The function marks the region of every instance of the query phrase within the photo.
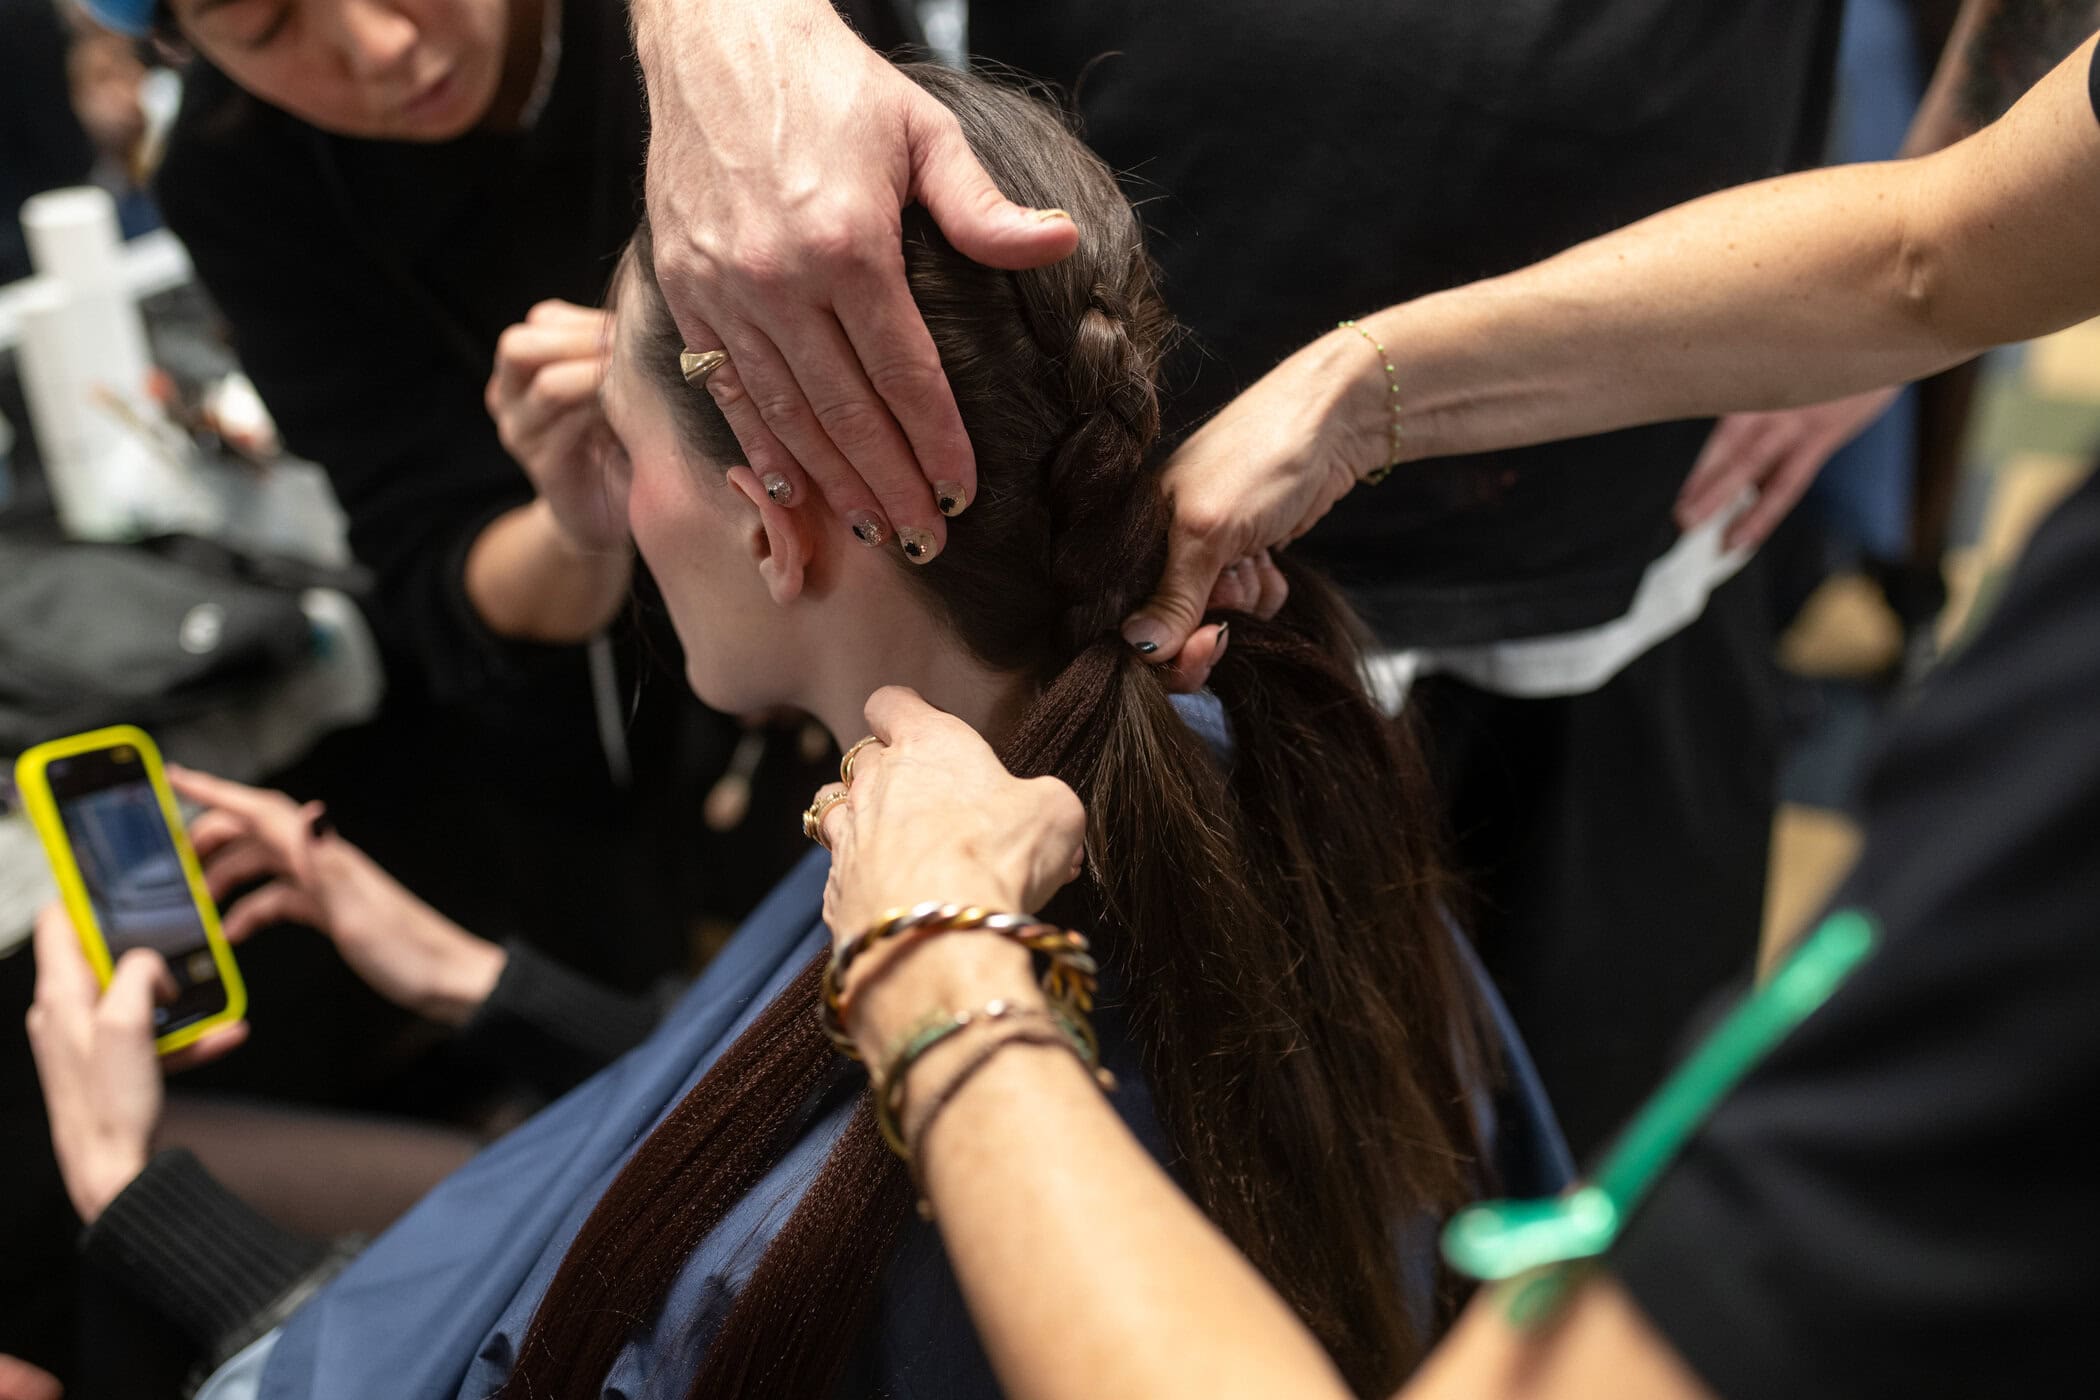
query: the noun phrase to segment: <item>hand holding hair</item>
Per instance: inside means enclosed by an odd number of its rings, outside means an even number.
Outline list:
[[[1217,414],[1177,449],[1164,470],[1163,485],[1175,506],[1166,567],[1152,598],[1123,625],[1123,636],[1153,663],[1175,662],[1197,637],[1207,611],[1242,611],[1273,617],[1289,591],[1269,554],[1305,534],[1354,487],[1389,465],[1392,448],[1389,383],[1380,359],[1353,328],[1338,328],[1290,356]],[[1196,689],[1210,659],[1191,656],[1176,681],[1176,689]]]
[[[524,469],[563,539],[576,552],[628,556],[625,478],[605,470],[606,427],[599,397],[610,349],[612,313],[552,299],[533,306],[526,319],[510,327],[498,338],[496,360],[483,397],[504,448]]]
[[[955,249],[989,266],[1020,270],[1056,261],[1074,250],[1078,230],[1061,211],[1024,208],[1006,200],[971,153],[952,114],[874,53],[820,0],[722,0],[701,7],[646,0],[633,7],[652,120],[646,196],[662,286],[690,353],[727,350],[728,360],[705,379],[760,480],[782,477],[791,502],[820,492],[833,512],[888,539],[910,529],[936,555],[945,541],[945,516],[960,513],[977,494],[974,455],[934,346],[908,290],[900,244],[900,210],[923,204]]]
[[[826,896],[826,916],[838,940],[861,930],[885,909],[936,898],[1020,912],[1037,910],[1079,873],[1086,816],[1072,789],[1056,778],[1017,779],[1007,772],[988,743],[962,720],[935,708],[908,687],[888,686],[874,692],[864,709],[872,735],[855,747],[845,799],[826,810],[822,826],[834,859]]]

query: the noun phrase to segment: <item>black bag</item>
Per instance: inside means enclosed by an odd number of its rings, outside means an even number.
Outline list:
[[[0,753],[12,754],[50,738],[118,722],[153,726],[197,714],[278,674],[308,654],[312,637],[296,591],[239,578],[232,559],[209,547],[172,558],[141,546],[0,543]]]

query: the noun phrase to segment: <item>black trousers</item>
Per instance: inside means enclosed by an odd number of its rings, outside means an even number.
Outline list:
[[[1644,655],[1597,692],[1565,698],[1515,700],[1442,677],[1422,681],[1414,694],[1452,816],[1455,861],[1469,891],[1460,911],[1529,1045],[1578,1158],[1595,1153],[1666,1073],[1683,1030],[1702,1003],[1753,964],[1761,925],[1780,745],[1772,599],[1762,555],[1714,594],[1700,620]]]

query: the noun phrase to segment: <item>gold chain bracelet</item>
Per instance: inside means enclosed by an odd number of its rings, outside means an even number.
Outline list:
[[[1375,469],[1363,477],[1365,484],[1376,485],[1382,483],[1400,463],[1402,452],[1402,407],[1397,370],[1382,343],[1366,328],[1353,319],[1338,322],[1337,329],[1354,330],[1376,351],[1388,380],[1390,412],[1389,439],[1389,458],[1385,465]]]

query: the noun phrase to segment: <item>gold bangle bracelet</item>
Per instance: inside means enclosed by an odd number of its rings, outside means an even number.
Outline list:
[[[846,987],[846,973],[869,949],[894,943],[899,951],[928,937],[952,933],[982,932],[1004,937],[1046,960],[1040,980],[1042,991],[1055,1007],[1079,1018],[1091,1010],[1099,972],[1085,936],[1026,915],[994,912],[983,908],[933,902],[888,911],[869,928],[839,944],[825,967],[818,1010],[824,1031],[841,1053],[856,1061],[861,1056],[847,1026],[855,990]]]

